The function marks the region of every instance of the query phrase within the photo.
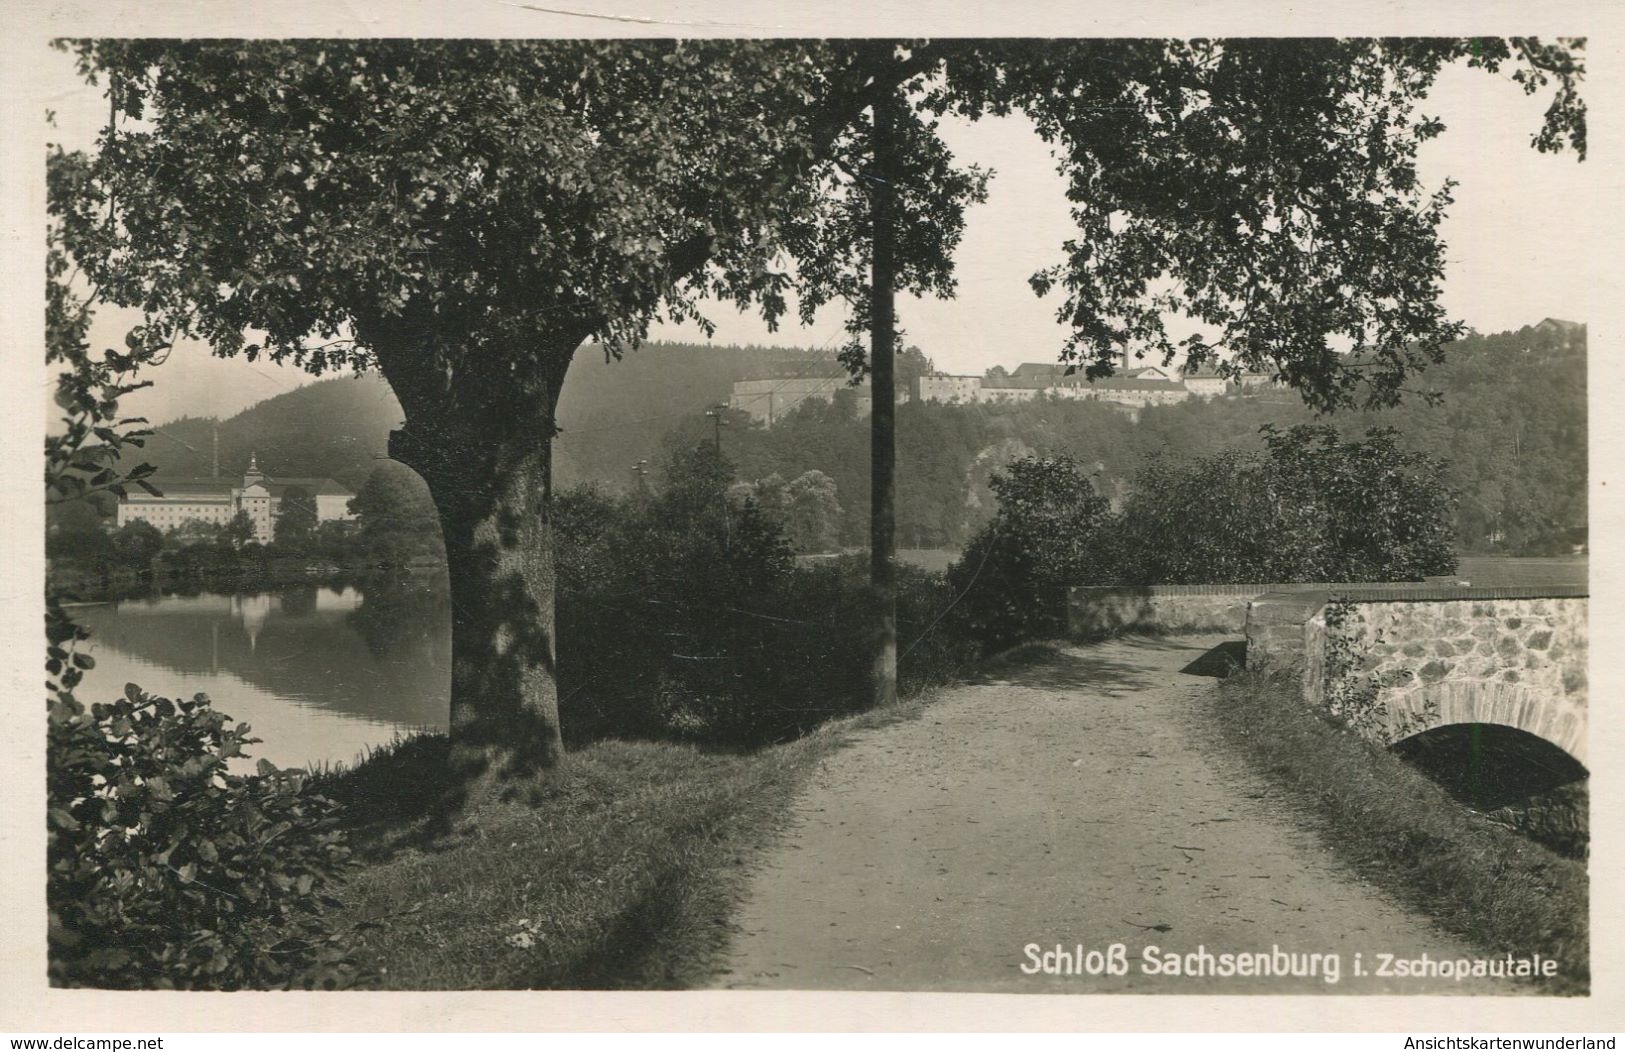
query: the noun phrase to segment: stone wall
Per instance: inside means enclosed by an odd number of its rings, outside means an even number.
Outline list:
[[[1273,592],[1261,596],[1250,603],[1245,626],[1248,667],[1280,671],[1296,671],[1300,677],[1305,700],[1318,706],[1323,700],[1326,626],[1324,612],[1328,597],[1326,592]]]
[[[1494,723],[1517,728],[1549,741],[1585,764],[1588,699],[1587,668],[1587,600],[1584,588],[1474,588],[1447,579],[1410,583],[1175,585],[1139,587],[1076,587],[1068,590],[1068,625],[1074,638],[1091,638],[1132,631],[1198,631],[1246,634],[1249,664],[1299,669],[1306,699],[1317,705],[1325,701],[1327,647],[1346,647],[1355,660],[1353,674],[1379,683],[1378,698],[1396,725],[1429,712],[1431,724]],[[1326,616],[1329,600],[1347,612]]]
[[[1492,723],[1519,728],[1553,743],[1585,763],[1588,700],[1587,663],[1587,600],[1582,597],[1480,597],[1430,601],[1352,601],[1328,631],[1329,645],[1347,644],[1354,659],[1353,674],[1380,684],[1379,698],[1395,719],[1438,709],[1434,725],[1469,722]]]
[[[1258,586],[1205,585],[1136,587],[1075,587],[1068,590],[1068,628],[1074,638],[1095,638],[1130,631],[1192,631],[1241,633],[1245,627],[1249,602],[1260,592]]]
[[[1440,591],[1440,585],[1428,581],[1374,585],[1357,583],[1259,583],[1199,585],[1083,586],[1068,588],[1067,611],[1070,634],[1076,638],[1093,638],[1131,631],[1165,632],[1180,631],[1231,632],[1240,635],[1247,629],[1249,604],[1264,594],[1338,594],[1374,594],[1382,596]]]

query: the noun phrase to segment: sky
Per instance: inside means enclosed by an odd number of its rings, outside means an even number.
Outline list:
[[[1452,316],[1485,333],[1514,329],[1549,316],[1584,322],[1590,319],[1597,253],[1589,234],[1604,199],[1604,168],[1578,162],[1573,154],[1541,155],[1528,145],[1544,111],[1541,97],[1527,98],[1508,78],[1459,67],[1444,71],[1423,110],[1441,117],[1449,130],[1424,147],[1419,169],[1430,190],[1452,177],[1459,185],[1443,234],[1448,250],[1442,301]],[[1066,333],[1054,317],[1059,298],[1036,298],[1026,281],[1033,272],[1056,261],[1071,227],[1061,178],[1047,149],[1021,116],[976,122],[944,120],[942,136],[961,161],[994,169],[987,202],[971,209],[957,258],[958,294],[952,301],[901,299],[898,318],[908,337],[947,372],[980,373],[993,365],[1055,359]],[[155,386],[130,398],[129,408],[159,423],[186,415],[226,415],[315,379],[291,367],[213,358],[202,345],[182,345],[150,376]],[[49,138],[73,146],[89,146],[106,111],[97,91],[80,83],[67,55],[54,55],[46,94],[57,118]],[[774,333],[758,318],[718,306],[712,313],[717,342],[829,347],[842,342],[841,314],[829,308],[807,329],[790,322]],[[119,342],[131,315],[104,309],[93,335],[101,342]],[[704,341],[696,326],[657,327],[655,338]]]

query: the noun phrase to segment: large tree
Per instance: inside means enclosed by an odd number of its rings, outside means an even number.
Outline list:
[[[1026,113],[1055,151],[1078,222],[1058,264],[1033,285],[1064,290],[1065,359],[1106,370],[1124,342],[1200,361],[1228,346],[1239,366],[1277,372],[1318,406],[1389,399],[1457,330],[1436,304],[1444,250],[1436,234],[1450,191],[1419,184],[1415,150],[1442,127],[1417,110],[1442,64],[1458,59],[1511,73],[1530,91],[1555,88],[1536,146],[1585,145],[1578,45],[1515,41],[1024,41],[707,42],[91,42],[75,45],[84,71],[106,83],[114,117],[61,215],[81,266],[109,299],[143,308],[157,332],[205,338],[219,354],[288,360],[310,370],[378,367],[406,414],[390,452],[425,478],[440,513],[453,589],[452,724],[460,755],[489,770],[521,771],[559,758],[553,654],[553,561],[547,501],[555,403],[574,350],[591,338],[616,350],[637,344],[657,317],[695,318],[704,296],[757,306],[777,320],[793,289],[804,317],[834,299],[851,304],[851,365],[861,371],[869,316],[871,190],[884,178],[897,236],[890,268],[899,290],[948,294],[965,206],[981,197],[984,174],[956,166],[933,121],[939,116]],[[892,161],[878,175],[868,151],[871,104],[893,98]],[[1201,327],[1175,338],[1169,319],[1183,316]]]
[[[86,190],[58,207],[81,266],[110,300],[142,308],[159,331],[208,340],[217,353],[292,362],[308,370],[378,367],[406,415],[389,451],[426,480],[440,515],[451,579],[453,617],[452,726],[461,758],[478,768],[515,774],[559,759],[553,632],[554,568],[547,502],[556,401],[574,351],[590,338],[617,349],[638,343],[656,317],[691,318],[706,294],[782,313],[792,278],[778,261],[787,228],[816,229],[832,167],[834,147],[866,106],[872,65],[894,84],[923,68],[905,55],[800,42],[94,42],[77,46],[83,70],[106,85],[114,116],[79,184]],[[958,235],[953,214],[927,242]]]

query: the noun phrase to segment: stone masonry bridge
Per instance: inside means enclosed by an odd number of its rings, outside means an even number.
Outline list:
[[[1557,747],[1584,766],[1587,762],[1588,693],[1587,589],[1574,587],[1478,588],[1437,581],[1417,584],[1289,584],[1075,588],[1068,590],[1069,626],[1075,636],[1091,637],[1126,631],[1224,631],[1247,637],[1247,665],[1298,669],[1307,703],[1318,704],[1352,686],[1374,692],[1388,719],[1371,732],[1391,742],[1409,734],[1454,724],[1492,724],[1519,729]]]

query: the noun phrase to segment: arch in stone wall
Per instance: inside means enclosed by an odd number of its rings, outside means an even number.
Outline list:
[[[1478,723],[1512,727],[1540,738],[1555,746],[1589,769],[1587,761],[1587,715],[1583,695],[1578,698],[1532,690],[1517,683],[1473,681],[1461,682],[1445,681],[1385,699],[1391,715],[1422,715],[1431,700],[1437,707],[1437,715],[1415,733],[1453,724]]]

